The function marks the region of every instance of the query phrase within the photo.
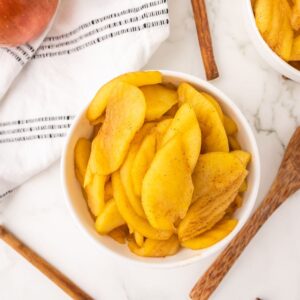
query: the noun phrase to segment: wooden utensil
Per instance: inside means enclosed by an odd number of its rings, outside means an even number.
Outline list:
[[[206,74],[207,80],[213,80],[219,76],[218,69],[215,61],[212,44],[208,19],[206,9],[205,0],[192,0],[192,4],[195,22],[197,31],[198,39],[202,57],[203,62]]]
[[[80,300],[92,300],[93,298],[80,289],[80,288],[64,275],[61,272],[51,265],[36,253],[25,245],[4,227],[0,225],[0,238],[4,241],[16,251],[20,254],[45,275],[64,291],[73,299]]]
[[[228,245],[193,288],[189,296],[194,300],[203,300],[208,299],[213,292],[218,286],[231,267],[254,236],[261,227],[277,208],[294,193],[300,188],[300,127],[298,127],[295,132],[290,141],[287,148],[277,175],[267,195],[251,217],[242,228],[235,238]]]

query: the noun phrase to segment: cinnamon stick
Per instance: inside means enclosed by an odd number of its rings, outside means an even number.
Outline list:
[[[10,246],[27,260],[38,269],[58,286],[73,299],[80,300],[92,300],[93,298],[80,289],[80,288],[69,279],[53,266],[51,265],[36,253],[29,248],[16,237],[5,228],[2,226],[0,226],[0,238]]]
[[[199,44],[206,75],[207,80],[212,80],[219,77],[218,69],[215,60],[213,50],[211,37],[208,19],[206,9],[205,0],[191,0],[192,4],[194,16],[197,32]]]

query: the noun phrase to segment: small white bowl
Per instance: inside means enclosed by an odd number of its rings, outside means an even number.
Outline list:
[[[89,212],[84,198],[83,198],[80,186],[75,177],[74,166],[74,148],[77,140],[81,137],[89,138],[92,132],[92,128],[85,116],[86,108],[81,112],[74,121],[70,129],[66,142],[62,156],[61,165],[61,170],[62,184],[66,201],[72,215],[79,226],[86,235],[98,246],[100,251],[110,253],[127,261],[141,263],[148,266],[169,267],[182,266],[202,259],[214,253],[224,247],[237,233],[249,217],[255,203],[259,186],[260,178],[260,159],[256,141],[248,122],[236,105],[226,96],[216,88],[209,83],[193,76],[187,74],[171,71],[161,71],[164,82],[169,82],[176,85],[181,82],[188,82],[198,89],[209,93],[218,99],[223,111],[233,119],[234,119],[239,128],[238,138],[243,148],[252,154],[252,160],[249,167],[248,185],[248,189],[244,196],[244,204],[236,213],[236,217],[239,221],[236,227],[226,238],[214,245],[206,249],[196,251],[182,248],[176,255],[164,258],[145,258],[139,257],[131,253],[126,245],[121,245],[108,237],[99,235],[94,228],[94,223]]]
[[[249,35],[252,42],[263,59],[274,69],[286,77],[300,83],[300,71],[295,68],[286,62],[275,53],[264,40],[259,31],[256,25],[255,19],[251,3],[251,0],[246,0],[242,2],[244,13],[244,17],[247,31]]]

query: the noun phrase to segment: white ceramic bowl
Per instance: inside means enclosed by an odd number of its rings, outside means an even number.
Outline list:
[[[260,160],[256,142],[251,129],[247,121],[241,112],[231,100],[216,88],[209,83],[193,76],[182,73],[171,71],[162,71],[164,82],[170,82],[176,85],[183,81],[188,82],[200,90],[208,92],[218,99],[224,112],[234,119],[238,125],[239,129],[238,138],[243,148],[252,154],[252,160],[249,168],[248,185],[248,189],[244,197],[244,205],[235,213],[239,221],[235,229],[226,238],[214,245],[206,249],[197,251],[186,249],[181,249],[179,253],[173,256],[162,258],[145,258],[139,257],[131,253],[126,245],[121,245],[108,237],[99,235],[94,228],[94,223],[87,208],[87,206],[81,192],[80,186],[75,177],[74,168],[74,147],[77,140],[81,137],[89,138],[93,130],[85,116],[86,108],[78,115],[70,129],[66,142],[62,157],[61,168],[62,183],[67,204],[76,222],[85,234],[99,247],[99,251],[110,253],[127,261],[136,262],[151,266],[163,267],[180,266],[188,264],[197,261],[214,253],[224,247],[237,233],[249,217],[256,199],[260,180]]]
[[[286,77],[300,83],[300,71],[290,65],[278,56],[269,46],[264,40],[259,31],[256,25],[255,19],[253,11],[251,4],[251,0],[243,0],[242,3],[244,12],[244,16],[246,28],[252,42],[263,59],[274,69]]]

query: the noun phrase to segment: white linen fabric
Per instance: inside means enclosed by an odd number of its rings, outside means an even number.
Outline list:
[[[147,61],[160,44],[169,36],[169,26],[167,0],[62,0],[52,23],[40,38],[31,43],[17,47],[0,47],[0,199],[6,196],[19,185],[48,166],[59,158],[66,134],[76,113],[90,101],[100,86],[105,82],[121,73],[140,69]]]

